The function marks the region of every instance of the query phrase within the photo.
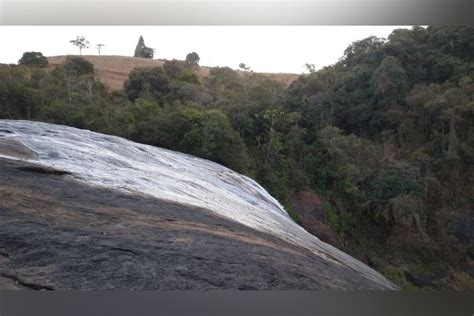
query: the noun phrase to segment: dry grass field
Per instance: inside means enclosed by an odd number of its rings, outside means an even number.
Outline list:
[[[97,79],[102,81],[112,90],[116,91],[122,89],[124,83],[127,78],[129,73],[135,68],[161,67],[164,64],[165,60],[154,60],[143,58],[139,58],[123,56],[80,56],[94,64]],[[261,73],[267,76],[286,85],[289,85],[300,76],[298,74],[278,73]],[[67,56],[55,56],[53,57],[48,57],[48,59],[50,66],[54,66],[63,63]],[[200,66],[197,72],[199,77],[202,78],[208,76],[210,67]],[[245,72],[238,71],[242,76]]]

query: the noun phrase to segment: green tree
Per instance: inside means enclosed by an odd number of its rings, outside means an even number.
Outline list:
[[[370,64],[377,63],[383,57],[383,53],[381,52],[380,48],[382,48],[385,42],[384,39],[373,36],[368,37],[368,38],[354,42],[345,49],[344,54],[342,61],[342,64],[347,67],[353,66],[360,63],[366,63]]]
[[[406,71],[402,68],[398,59],[392,56],[386,56],[375,71],[372,77],[373,90],[378,102],[389,105],[404,103],[408,89],[407,78]]]
[[[85,59],[80,57],[74,56],[67,56],[66,59],[65,63],[63,64],[63,68],[69,72],[75,73],[73,74],[77,76],[88,75],[93,75],[94,73],[94,64],[93,64]]]
[[[145,58],[149,58],[151,59],[154,57],[155,49],[151,48],[146,46],[144,41],[143,36],[140,36],[139,40],[135,49],[134,56],[135,57]]]
[[[164,96],[169,90],[169,80],[162,68],[158,67],[154,68],[138,68],[133,70],[129,75],[128,79],[124,85],[124,90],[128,100],[133,101],[140,97],[146,97],[151,98],[160,102],[162,101]]]
[[[33,91],[21,84],[2,82],[0,84],[0,118],[11,119],[33,119],[36,115],[39,107],[38,106],[37,99]]]
[[[239,68],[246,72],[250,70],[250,66],[249,66],[244,63],[240,63],[239,66]]]
[[[22,65],[33,66],[43,68],[47,66],[48,65],[48,61],[46,57],[45,58],[41,52],[25,52],[22,57],[19,61],[18,64]]]
[[[191,65],[194,66],[198,66],[199,64],[200,58],[198,54],[194,52],[193,52],[186,55],[186,62]]]
[[[226,115],[220,111],[216,110],[201,111],[189,110],[184,113],[186,118],[191,124],[191,129],[183,137],[180,143],[182,149],[191,154],[217,162],[237,171],[245,171],[248,163],[247,150],[241,138],[232,128]]]
[[[85,49],[89,48],[88,43],[89,45],[89,41],[83,36],[77,36],[75,40],[70,40],[70,44],[71,42],[73,45],[78,47],[80,54],[81,56],[82,54],[82,50]]]
[[[136,46],[134,54],[134,57],[143,57],[143,51],[146,46],[145,45],[143,37],[144,36],[140,36],[139,40]]]
[[[53,76],[57,79],[57,83],[61,86],[65,86],[65,89],[59,93],[66,93],[69,104],[73,104],[75,99],[76,101],[85,93],[80,93],[77,89],[83,84],[88,86],[84,90],[86,93],[89,101],[92,95],[92,85],[94,82],[94,65],[80,56],[67,56],[65,63],[56,68],[53,72]]]
[[[191,83],[195,83],[195,84],[199,83],[199,80],[195,73],[193,72],[192,65],[186,62],[180,61],[174,59],[170,61],[168,60],[163,64],[163,68],[167,76],[171,79],[178,81]]]

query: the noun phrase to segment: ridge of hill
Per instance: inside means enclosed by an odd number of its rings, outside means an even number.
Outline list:
[[[162,59],[152,59],[111,55],[107,56],[83,55],[81,57],[94,64],[96,78],[103,82],[112,90],[117,91],[122,89],[124,83],[127,79],[130,72],[136,68],[145,68],[162,67],[166,60]],[[299,74],[283,73],[259,73],[284,84],[288,86],[300,76]],[[50,66],[56,66],[65,62],[67,56],[52,56],[47,58]],[[200,66],[197,71],[197,75],[201,78],[207,77],[212,67]],[[243,76],[245,72],[238,70],[235,71]]]

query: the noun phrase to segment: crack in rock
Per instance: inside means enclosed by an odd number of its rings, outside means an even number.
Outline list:
[[[24,281],[17,277],[16,276],[4,273],[1,273],[0,275],[1,277],[15,281],[17,284],[30,289],[35,290],[54,290],[54,288],[50,286],[33,283]]]

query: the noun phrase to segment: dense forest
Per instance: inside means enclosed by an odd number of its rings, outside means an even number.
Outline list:
[[[295,221],[317,236],[365,262],[405,289],[428,288],[474,289],[474,27],[431,27],[394,30],[387,39],[371,37],[352,43],[337,63],[302,76],[288,87],[259,74],[246,71],[243,76],[227,67],[214,67],[204,80],[196,75],[197,64],[178,60],[167,61],[162,68],[145,68],[132,71],[121,92],[112,92],[102,83],[94,79],[94,65],[79,57],[71,56],[60,66],[48,68],[46,59],[37,53],[25,54],[18,65],[0,65],[0,118],[37,120],[67,125],[120,136],[139,142],[188,153],[215,161],[255,179],[283,204]]]

